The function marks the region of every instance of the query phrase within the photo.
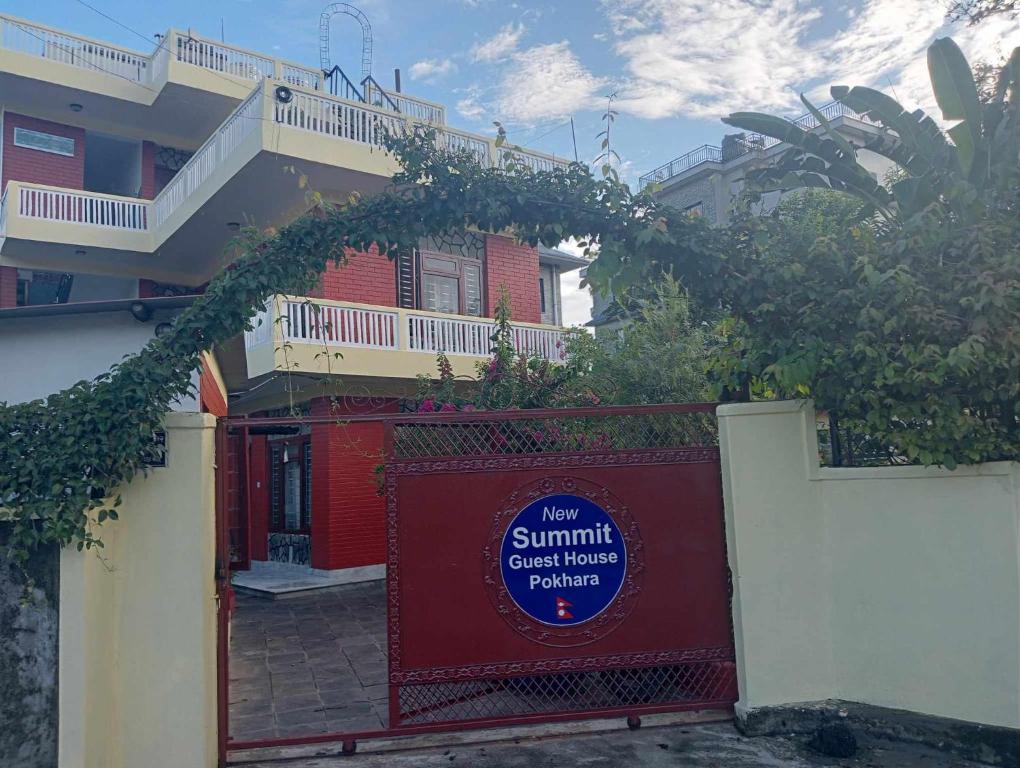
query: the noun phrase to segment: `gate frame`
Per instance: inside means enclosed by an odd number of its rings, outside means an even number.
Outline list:
[[[334,425],[359,422],[381,422],[384,427],[383,455],[386,463],[393,461],[394,425],[404,423],[436,424],[531,420],[545,418],[598,417],[674,413],[715,413],[720,402],[668,403],[633,406],[600,406],[492,411],[383,414],[355,414],[343,416],[247,417],[227,417],[218,419],[216,434],[216,569],[218,688],[218,727],[219,765],[226,768],[228,752],[254,749],[341,742],[343,754],[354,754],[357,741],[442,732],[451,732],[532,724],[536,722],[561,722],[626,716],[628,728],[640,727],[640,715],[705,709],[705,702],[687,705],[677,703],[634,705],[593,710],[523,715],[515,717],[483,718],[441,723],[416,724],[362,731],[320,734],[231,742],[229,736],[229,628],[232,596],[229,551],[229,524],[227,504],[227,461],[228,435],[231,430],[242,430],[245,435],[250,427],[279,427],[299,425]],[[615,451],[621,453],[641,454],[650,451],[711,451],[718,457],[718,447],[692,446],[673,449],[643,449]],[[390,571],[387,567],[387,646],[389,650],[391,624]],[[387,653],[387,682],[390,719],[393,715],[395,687],[389,680],[390,653]],[[562,451],[537,454],[507,454],[507,458],[514,456],[575,456],[584,451]],[[732,605],[728,608],[731,643],[733,638]],[[391,559],[394,543],[387,542],[387,566]],[[387,497],[387,526],[390,522],[390,501]],[[719,711],[733,711],[731,704],[720,707]],[[466,460],[472,456],[457,456],[450,459]],[[386,480],[388,497],[390,492],[390,480]],[[732,596],[732,586],[728,583],[728,592]]]

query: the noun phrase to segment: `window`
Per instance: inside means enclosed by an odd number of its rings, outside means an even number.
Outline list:
[[[481,316],[483,299],[481,280],[481,264],[476,260],[438,253],[423,251],[421,255],[421,301],[423,309],[437,312],[475,316]]]
[[[691,217],[700,217],[704,215],[704,207],[702,201],[699,201],[691,205],[687,206],[683,209],[684,213]]]
[[[30,306],[67,303],[73,282],[73,275],[29,270],[18,270],[16,306]]]
[[[546,300],[545,283],[545,279],[541,277],[539,279],[540,307],[540,310],[543,314],[547,312]]]
[[[71,138],[15,127],[14,132],[14,142],[15,146],[32,149],[49,153],[72,157],[75,155],[75,140]]]
[[[309,533],[311,524],[311,454],[310,441],[305,439],[271,441],[269,449],[269,462],[270,532]]]

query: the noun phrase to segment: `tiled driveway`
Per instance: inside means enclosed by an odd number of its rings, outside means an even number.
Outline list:
[[[384,727],[387,720],[385,593],[383,580],[318,591],[308,595],[275,600],[239,595],[231,629],[229,708],[231,738],[236,741],[326,733],[372,730]]]

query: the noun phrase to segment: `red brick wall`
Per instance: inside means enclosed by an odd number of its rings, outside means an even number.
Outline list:
[[[312,461],[312,508],[311,563],[314,568],[333,569],[382,564],[385,559],[385,499],[377,493],[375,467],[382,462],[383,426],[378,421],[332,425],[313,425],[311,429]],[[320,399],[312,402],[311,415],[342,415],[367,411],[357,406],[342,406],[332,411],[328,400]],[[391,401],[382,409],[373,406],[373,412],[397,412],[397,401]]]
[[[155,162],[156,150],[156,146],[153,142],[147,141],[142,142],[141,161],[141,176],[140,197],[147,199],[153,199],[156,193]]]
[[[0,267],[0,309],[12,307],[15,307],[17,303],[17,269],[13,267],[5,267]]]
[[[1,189],[11,180],[45,184],[75,189],[83,189],[84,177],[85,130],[8,112],[4,115],[2,145],[3,150]],[[16,127],[28,129],[75,139],[75,155],[71,157],[20,147],[14,146],[14,131]],[[16,307],[17,270],[11,267],[0,267],[0,308]]]
[[[537,249],[516,243],[509,238],[489,234],[486,239],[486,270],[487,314],[493,316],[499,299],[501,286],[505,285],[510,295],[512,319],[524,322],[540,323],[539,264]]]
[[[347,264],[339,267],[330,263],[323,275],[320,286],[311,293],[314,297],[340,301],[346,301],[386,306],[396,306],[396,278],[395,263],[374,247],[367,253],[349,252],[349,260]]]
[[[84,182],[85,130],[8,112],[4,115],[3,128],[3,175],[0,184],[5,186],[8,180],[22,181],[82,190]],[[70,157],[22,147],[14,146],[14,129],[18,127],[75,139],[75,155]]]

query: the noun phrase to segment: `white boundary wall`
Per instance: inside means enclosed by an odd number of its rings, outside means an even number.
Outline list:
[[[923,467],[819,468],[814,408],[808,400],[721,405],[719,419],[729,555],[734,581],[733,609],[740,692],[738,715],[757,708],[831,699],[839,699],[1000,726],[1020,728],[1020,466],[1006,461],[949,470]]]
[[[60,565],[59,666],[59,766],[67,768],[211,768],[216,765],[216,648],[214,443],[215,419],[210,414],[170,413],[166,420],[168,467],[154,469],[123,488],[118,521],[105,523],[101,530],[104,562],[92,552],[77,552],[73,547],[62,550]]]

